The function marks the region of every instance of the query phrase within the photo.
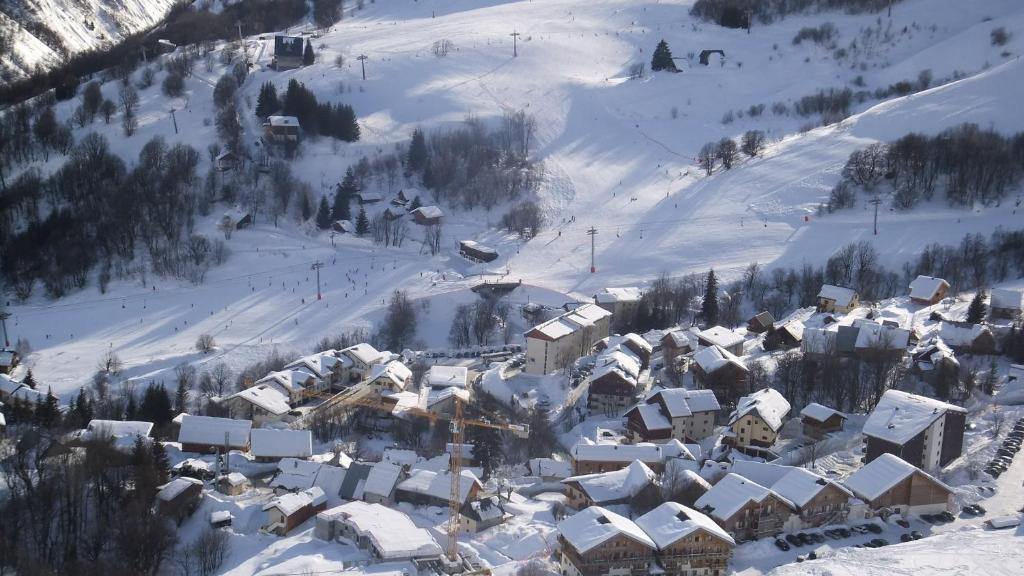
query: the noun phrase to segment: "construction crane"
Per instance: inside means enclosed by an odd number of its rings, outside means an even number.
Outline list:
[[[462,401],[456,396],[454,400],[454,416],[449,416],[417,408],[406,410],[410,415],[425,418],[433,422],[448,421],[451,434],[452,447],[449,459],[449,470],[451,481],[449,503],[449,514],[446,528],[447,538],[446,557],[452,565],[458,562],[458,523],[460,512],[461,492],[462,450],[464,439],[464,433],[467,426],[507,431],[521,438],[529,438],[529,425],[494,423],[483,420],[464,418]],[[357,396],[344,399],[336,400],[331,406],[336,409],[353,408],[361,407],[389,412],[393,411],[393,406],[383,402],[363,396]]]

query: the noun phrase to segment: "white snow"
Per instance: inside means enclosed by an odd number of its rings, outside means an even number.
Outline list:
[[[888,490],[912,474],[918,472],[932,479],[941,486],[945,487],[952,492],[952,490],[940,481],[894,455],[885,452],[849,476],[845,482],[846,487],[863,500],[870,501],[876,499]]]
[[[666,502],[636,519],[636,523],[655,543],[660,550],[664,550],[679,540],[697,531],[704,531],[734,545],[734,539],[708,516],[698,511],[675,502]]]
[[[184,444],[221,445],[226,444],[233,448],[244,447],[249,444],[250,431],[252,423],[248,420],[240,420],[225,418],[204,416],[184,415],[180,427],[178,438],[178,442]]]
[[[934,399],[897,390],[887,390],[871,412],[863,428],[863,434],[900,445],[905,443],[920,433],[948,411],[965,412],[963,408]]]
[[[293,457],[298,458],[308,458],[312,456],[312,433],[308,430],[252,429],[251,434],[251,443],[250,452],[254,457],[275,458]]]
[[[632,521],[599,506],[591,506],[562,521],[558,525],[558,530],[562,537],[574,547],[579,553],[584,554],[590,550],[620,535],[625,536],[639,543],[652,548],[656,548],[654,541],[638,526]]]

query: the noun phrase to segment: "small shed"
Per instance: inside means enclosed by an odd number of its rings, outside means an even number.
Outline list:
[[[226,495],[233,496],[237,496],[246,492],[251,486],[250,481],[242,474],[237,472],[233,472],[226,475],[221,476],[217,483],[218,491]]]
[[[315,486],[297,493],[290,493],[279,496],[264,506],[263,510],[267,513],[267,520],[263,527],[265,531],[284,536],[293,529],[326,508],[327,497],[321,488]]]
[[[210,513],[210,525],[214,528],[220,528],[231,527],[233,520],[233,514],[226,510],[216,511]]]
[[[464,240],[460,242],[460,255],[469,259],[481,262],[490,262],[498,258],[498,252],[489,247],[471,240]]]
[[[759,334],[769,331],[773,327],[775,320],[771,313],[767,311],[762,311],[748,320],[747,325],[747,332]]]
[[[232,151],[225,151],[217,156],[215,159],[215,169],[223,172],[235,169],[237,166],[238,158]]]
[[[332,230],[339,233],[346,234],[355,234],[356,228],[354,224],[349,220],[338,220],[332,223]]]
[[[725,56],[724,50],[718,49],[705,49],[700,52],[699,57],[699,63],[707,67],[710,63],[710,59],[713,54],[719,54],[724,62]]]
[[[298,142],[300,134],[300,125],[298,119],[293,116],[285,116],[275,115],[269,117],[263,126],[264,130],[264,136],[269,140],[273,142]]]
[[[0,374],[10,374],[13,369],[19,364],[19,356],[16,351],[4,348],[6,349],[0,349]]]
[[[414,222],[419,225],[431,225],[440,224],[443,216],[442,210],[437,206],[426,206],[415,209],[411,213]]]
[[[235,206],[224,213],[222,217],[223,227],[237,230],[245,228],[252,224],[252,214],[248,211],[239,206]]]
[[[382,201],[382,196],[378,193],[369,192],[365,192],[361,191],[356,194],[356,198],[360,205],[364,205],[376,203]]]
[[[949,283],[942,278],[920,275],[909,284],[911,302],[925,306],[933,305],[939,303],[947,294],[950,287]]]
[[[829,312],[848,313],[859,305],[859,298],[857,293],[853,289],[826,284],[822,286],[817,297],[817,306],[818,312]]]
[[[841,431],[847,418],[844,414],[832,408],[816,403],[811,403],[806,406],[800,412],[804,435],[813,438],[820,438],[829,433],[834,432]]]
[[[1015,289],[1007,289],[997,288],[990,291],[990,316],[993,318],[1002,318],[1013,319],[1019,317],[1022,311],[1022,291]]]
[[[159,488],[157,495],[157,512],[161,515],[172,518],[179,523],[185,518],[193,513],[198,506],[202,495],[203,481],[188,477],[178,477]]]
[[[274,41],[274,57],[272,63],[272,67],[276,70],[287,70],[301,67],[303,64],[303,54],[305,46],[305,39],[297,36],[276,35]]]

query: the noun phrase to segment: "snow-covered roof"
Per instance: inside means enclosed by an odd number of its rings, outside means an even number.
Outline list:
[[[661,398],[668,412],[669,418],[685,417],[697,412],[713,411],[720,410],[720,406],[712,390],[707,389],[695,390],[690,390],[678,388],[656,390],[649,394],[646,400],[649,402],[654,401],[657,397]]]
[[[13,365],[15,356],[15,350],[2,349],[0,352],[0,366],[5,367],[9,367]]]
[[[327,498],[324,492],[321,488],[315,486],[299,492],[284,494],[277,497],[273,500],[262,507],[264,511],[274,508],[278,509],[285,516],[290,516],[306,506],[316,506],[325,503]]]
[[[947,344],[953,346],[967,346],[971,345],[983,334],[990,331],[988,327],[980,324],[960,325],[948,322],[941,322],[938,333],[939,337]]]
[[[453,387],[437,388],[424,387],[421,391],[417,404],[418,407],[424,410],[431,411],[439,404],[447,401],[453,397],[457,397],[467,404],[470,400],[470,393],[468,389]]]
[[[595,294],[595,301],[600,304],[610,304],[622,302],[634,302],[639,301],[642,295],[642,291],[637,287],[621,287],[617,288],[607,287]]]
[[[566,478],[571,476],[571,463],[552,459],[553,458],[533,458],[528,461],[528,466],[531,473],[536,476],[560,478]]]
[[[670,343],[674,348],[681,348],[696,349],[698,345],[697,332],[693,329],[676,328],[666,332],[661,340],[663,345]]]
[[[259,384],[238,392],[229,397],[228,399],[238,398],[247,401],[256,406],[273,415],[279,416],[285,414],[291,409],[288,398],[276,384],[267,383]]]
[[[672,424],[662,412],[660,406],[656,404],[641,403],[633,407],[629,412],[636,412],[639,416],[645,427],[648,431],[672,429]]]
[[[648,486],[655,482],[656,475],[647,465],[639,461],[635,461],[627,467],[616,471],[575,476],[561,480],[565,484],[576,484],[596,504],[609,504],[625,501],[639,493]]]
[[[875,322],[862,322],[859,326],[855,347],[859,349],[899,350],[907,348],[910,334],[909,330],[879,324]]]
[[[354,501],[330,509],[318,514],[318,520],[325,520],[342,522],[352,527],[359,536],[367,538],[371,543],[377,555],[384,560],[403,558],[440,556],[443,551],[427,529],[417,527],[406,514],[383,505]]]
[[[127,437],[149,437],[154,423],[141,421],[120,421],[95,419],[90,421],[85,429],[89,436],[108,436],[116,438]]]
[[[601,462],[625,462],[637,460],[647,463],[656,463],[662,461],[662,454],[660,446],[651,443],[627,444],[596,444],[578,443],[572,448],[571,453],[574,459],[578,461]]]
[[[729,519],[751,502],[758,503],[763,501],[773,493],[770,489],[751,480],[734,473],[729,473],[695,502],[695,507],[721,521],[725,521]],[[792,506],[788,500],[778,497],[785,503]]]
[[[401,466],[410,466],[416,463],[419,458],[418,454],[414,450],[408,449],[388,448],[383,451],[382,458],[382,462],[394,464]]]
[[[582,328],[593,326],[596,321],[612,315],[608,311],[594,304],[586,303],[570,311],[536,326],[526,333],[527,338],[535,337],[554,341],[569,335]]]
[[[744,341],[744,337],[737,333],[724,327],[716,325],[710,328],[703,330],[698,333],[698,338],[707,341],[712,345],[716,345],[727,348],[740,344]]]
[[[467,368],[462,366],[448,366],[434,365],[429,368],[425,375],[426,383],[428,386],[437,388],[454,386],[462,388],[467,387],[468,372]]]
[[[186,490],[193,486],[202,486],[203,482],[197,479],[189,477],[178,477],[160,487],[157,497],[162,501],[169,502],[174,500]]]
[[[665,502],[649,512],[637,518],[635,522],[654,542],[659,550],[664,550],[683,538],[702,530],[730,543],[735,544],[734,539],[712,519],[705,514],[676,502]]]
[[[252,429],[251,434],[251,443],[250,452],[254,457],[281,458],[285,457],[306,458],[312,456],[312,431],[305,430]]]
[[[438,472],[427,470],[415,469],[410,471],[409,477],[398,484],[396,489],[423,495],[448,502],[451,495],[451,472]],[[462,470],[459,484],[459,491],[460,503],[465,503],[468,499],[473,486],[481,487],[478,478],[467,470]]]
[[[10,395],[23,385],[22,383],[14,380],[5,374],[0,374],[0,393]]]
[[[744,371],[748,370],[740,358],[720,346],[714,345],[702,349],[695,353],[693,357],[694,362],[706,373],[711,374],[728,365],[732,365]]]
[[[311,380],[314,382],[320,379],[314,374],[308,371],[300,369],[286,369],[284,370],[271,372],[262,378],[256,381],[255,385],[270,383],[275,383],[290,392],[298,392],[304,389]]]
[[[965,412],[963,408],[930,398],[892,389],[885,392],[870,414],[863,428],[863,434],[900,445],[904,444],[922,432],[948,411]]]
[[[834,415],[838,415],[845,419],[846,417],[842,412],[818,403],[810,403],[803,408],[800,413],[802,416],[810,418],[819,422],[824,422]]]
[[[831,329],[829,326],[824,328],[805,328],[803,331],[803,336],[801,344],[801,351],[805,353],[822,354],[830,354],[834,352],[836,343],[837,333],[837,329]]]
[[[418,208],[412,211],[413,214],[419,213],[423,218],[432,219],[441,218],[443,215],[443,211],[437,206],[432,205]]]
[[[297,118],[293,116],[285,116],[275,115],[268,117],[268,123],[272,126],[276,127],[287,126],[299,127],[299,123]]]
[[[732,472],[769,488],[778,495],[800,507],[804,506],[809,502],[822,490],[831,485],[851,496],[853,495],[844,487],[804,468],[752,461],[737,461],[732,464]]]
[[[246,484],[248,481],[247,477],[242,474],[238,472],[232,472],[223,477],[224,481],[233,486],[240,486]]]
[[[467,503],[462,509],[462,514],[470,517],[478,521],[485,521],[503,518],[506,514],[498,496],[491,496]]]
[[[213,470],[210,463],[198,458],[187,458],[172,466],[172,470],[180,472],[182,470],[187,467],[199,472],[212,472]]]
[[[385,354],[377,350],[369,344],[365,343],[360,343],[341,350],[337,354],[347,356],[368,366],[379,362]]]
[[[910,292],[910,297],[913,299],[924,300],[928,301],[932,300],[943,285],[950,286],[944,279],[930,276],[919,275],[909,284]]]
[[[233,516],[230,511],[226,510],[219,510],[211,512],[210,517],[210,522],[213,524],[218,524],[224,522],[233,521]]]
[[[638,526],[632,521],[626,518],[599,506],[591,506],[558,523],[557,527],[561,536],[581,554],[585,553],[618,536],[624,536],[652,549],[656,548],[654,541]]]
[[[835,305],[839,307],[847,307],[852,303],[856,296],[856,292],[852,289],[826,284],[824,284],[816,297],[834,301]]]
[[[730,417],[730,425],[748,414],[755,413],[773,430],[777,431],[782,427],[784,417],[789,413],[791,407],[788,401],[777,391],[771,388],[764,388],[739,399],[736,409]]]
[[[249,437],[252,424],[251,420],[243,420],[205,416],[183,415],[177,442],[185,444],[222,445],[227,441],[229,447],[245,447],[249,442]]]
[[[44,401],[48,395],[46,392],[34,389],[26,385],[19,383],[15,383],[19,385],[15,387],[14,391],[10,394],[12,398],[19,400],[23,402],[33,404]]]
[[[845,483],[846,487],[858,497],[866,501],[873,501],[890,489],[914,473],[915,471],[930,479],[941,487],[951,492],[953,490],[937,479],[919,469],[896,456],[888,453],[883,453],[848,477]]]
[[[401,473],[401,468],[397,465],[385,462],[379,462],[374,464],[364,484],[363,490],[364,494],[368,493],[378,495],[389,498],[398,483]]]
[[[493,254],[497,255],[497,251],[492,248],[472,240],[464,240],[459,243],[466,248],[472,249],[485,254]]]
[[[284,369],[303,369],[322,379],[327,375],[340,368],[351,366],[351,360],[345,356],[339,356],[333,349],[315,354],[305,356],[285,365]]]
[[[1017,289],[995,288],[990,291],[990,307],[993,308],[1017,310],[1021,310],[1024,306],[1022,306],[1022,292]]]
[[[297,490],[313,487],[323,464],[322,463],[303,460],[292,457],[285,457],[280,460],[277,467],[277,471],[269,484],[272,487],[278,487],[288,490]]]
[[[383,364],[374,364],[371,368],[367,380],[372,382],[382,379],[390,380],[399,389],[404,389],[406,384],[412,376],[411,370],[398,360],[393,360]]]

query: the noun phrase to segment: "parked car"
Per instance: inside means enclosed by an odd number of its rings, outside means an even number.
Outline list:
[[[820,544],[825,542],[825,537],[820,533],[810,533],[809,535],[812,540],[816,543]]]
[[[923,536],[921,532],[914,530],[916,531],[911,531],[911,533],[910,534],[913,540],[918,540],[922,538],[923,538]]]
[[[885,539],[877,538],[870,541],[876,548],[887,546],[889,543]]]
[[[801,541],[797,536],[792,534],[785,535],[785,540],[792,545],[796,547],[799,547],[803,545]]]
[[[865,525],[857,525],[859,526],[855,526],[851,527],[851,530],[860,534],[867,534],[868,530]]]
[[[937,515],[929,514],[923,514],[919,517],[926,522],[933,524],[937,523],[939,521]]]
[[[881,527],[874,523],[870,523],[864,525],[866,529],[870,532],[875,534],[879,534],[883,531]]]
[[[789,551],[791,548],[789,544],[785,540],[777,538],[774,542],[775,546],[782,551]]]
[[[905,533],[900,535],[900,541],[903,543],[909,542],[913,540],[912,536],[908,533]]]
[[[836,529],[836,530],[843,538],[847,538],[851,536],[852,532],[848,529],[843,527],[841,527]]]
[[[974,516],[984,515],[987,511],[979,504],[970,504],[962,508],[962,512]]]
[[[908,521],[904,519],[899,519],[895,520],[896,524],[904,528],[909,528],[910,525]]]
[[[813,543],[813,541],[807,533],[801,532],[797,534],[797,536],[802,544],[809,545]]]
[[[951,522],[955,520],[954,515],[948,511],[944,511],[939,514],[940,519],[945,522]]]
[[[842,535],[838,532],[839,531],[834,529],[830,529],[825,531],[825,533],[828,537],[833,539],[834,540],[838,540],[842,538]]]

